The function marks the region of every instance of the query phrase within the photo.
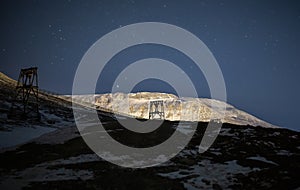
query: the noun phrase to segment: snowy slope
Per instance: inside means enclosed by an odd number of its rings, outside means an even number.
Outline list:
[[[149,119],[149,101],[158,99],[164,101],[165,120],[176,121],[180,120],[185,121],[194,121],[209,122],[212,115],[222,115],[219,110],[222,106],[226,107],[225,116],[222,120],[223,123],[228,123],[240,125],[246,125],[268,127],[272,128],[277,127],[241,110],[238,109],[227,103],[212,99],[202,98],[193,98],[185,97],[179,98],[172,94],[161,93],[145,92],[138,93],[134,93],[126,94],[122,93],[108,94],[84,95],[74,95],[73,100],[82,104],[100,109],[108,110],[112,112],[129,115],[138,118]]]
[[[13,101],[16,105],[21,106],[21,104],[15,101],[15,97],[16,92],[15,87],[17,82],[0,72],[0,151],[3,151],[10,147],[12,147],[28,142],[45,134],[66,128],[74,125],[74,121],[72,113],[71,105],[70,103],[47,94],[41,92],[39,97],[40,107],[41,120],[37,121],[34,117],[25,120],[25,119],[20,118],[20,112],[16,112],[15,116],[11,118],[7,117],[10,111]]]

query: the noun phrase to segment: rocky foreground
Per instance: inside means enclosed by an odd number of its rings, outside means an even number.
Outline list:
[[[89,148],[79,136],[61,143],[44,140],[45,136],[12,150],[0,154],[0,189],[6,189],[93,189],[220,189],[295,189],[300,187],[299,175],[300,163],[300,150],[299,133],[285,129],[275,129],[225,124],[213,145],[203,154],[198,154],[198,147],[206,127],[206,123],[198,123],[197,133],[187,147],[176,156],[163,164],[154,167],[142,169],[133,169],[116,166],[100,158],[93,152]],[[105,128],[114,139],[133,147],[148,147],[159,143],[171,135],[176,128],[177,123],[165,121],[160,129],[146,135],[137,135],[125,129],[115,121],[106,120]],[[46,135],[46,139],[55,139],[62,133],[73,133],[74,131],[61,130],[61,132],[54,132]]]

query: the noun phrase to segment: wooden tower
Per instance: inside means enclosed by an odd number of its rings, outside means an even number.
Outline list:
[[[19,76],[18,81],[16,88],[16,94],[15,99],[12,105],[11,110],[12,115],[16,116],[19,115],[17,111],[21,111],[21,114],[22,118],[26,118],[30,116],[35,116],[39,119],[40,119],[39,106],[39,97],[38,80],[37,67],[31,67],[33,68],[21,69]]]
[[[164,119],[165,117],[164,111],[164,107],[163,100],[153,100],[155,101],[150,101],[149,108],[149,119],[155,119],[158,114],[159,118],[160,119]]]

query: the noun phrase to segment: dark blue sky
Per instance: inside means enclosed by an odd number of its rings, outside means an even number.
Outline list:
[[[233,105],[273,124],[296,130],[300,130],[298,122],[300,102],[299,96],[300,92],[299,84],[300,78],[300,1],[154,1],[111,1],[55,1],[0,1],[0,10],[1,33],[0,38],[0,70],[16,80],[21,67],[39,66],[39,82],[41,88],[64,94],[70,94],[76,69],[83,55],[93,43],[105,34],[115,29],[132,23],[153,21],[174,24],[191,32],[201,39],[213,53],[223,72],[227,88],[228,102]],[[150,57],[157,57],[169,60],[177,64],[189,74],[195,85],[201,97],[210,97],[205,79],[189,59],[173,49],[152,45],[144,45],[130,48],[115,56],[105,69],[105,73],[98,79],[98,92],[108,92],[115,77],[127,65],[139,59]],[[134,90],[163,91],[172,92],[168,85],[161,82],[148,80],[138,85]]]

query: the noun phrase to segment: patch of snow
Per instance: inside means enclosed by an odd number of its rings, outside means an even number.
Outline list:
[[[41,135],[41,136],[35,139],[34,138],[34,142],[41,144],[62,144],[67,141],[69,140],[77,137],[80,136],[78,132],[77,133],[77,129],[74,125],[73,127],[67,127],[55,130],[55,131]]]
[[[270,134],[268,135],[270,136],[279,136],[280,134],[280,132],[274,132]]]
[[[193,155],[197,155],[199,153],[195,150],[192,150],[184,149],[177,155],[180,157],[185,157]],[[178,147],[179,149],[181,148],[179,147]]]
[[[277,155],[288,156],[290,156],[294,154],[292,153],[287,150],[279,150],[278,152],[277,150]]]
[[[50,170],[45,169],[44,173],[42,168],[41,171],[41,172],[46,174],[47,175],[36,176],[36,178],[31,179],[34,181],[43,181],[41,182],[49,181],[68,180],[77,180],[79,179],[84,181],[93,178],[93,172],[91,171],[85,170],[81,170],[75,171],[71,169],[59,168],[60,169]],[[34,172],[36,172],[36,169],[33,169]]]
[[[158,157],[153,160],[156,162],[163,162],[161,163],[168,161],[168,158],[164,155],[159,155]]]
[[[214,163],[209,160],[203,160],[192,166],[187,169],[183,169],[178,171],[167,173],[158,173],[158,175],[172,179],[177,179],[181,180],[184,185],[185,189],[212,189],[212,185],[215,183],[219,184],[223,188],[227,188],[235,183],[234,175],[239,173],[246,174],[253,171],[250,167],[244,167],[238,164],[236,160],[229,161],[224,164]],[[253,170],[259,170],[257,167]]]
[[[118,156],[114,155],[109,152],[103,152],[99,155],[101,155],[101,157],[106,159],[109,160],[115,161],[120,160],[124,160],[131,159],[131,157],[127,155]]]
[[[182,133],[186,135],[187,135],[194,132],[194,130],[189,126],[191,125],[178,125],[177,130]]]
[[[44,163],[39,166],[49,166],[62,165],[73,164],[77,164],[91,162],[100,161],[102,160],[98,155],[94,154],[81,154],[81,155],[74,157],[70,157],[67,159],[60,159],[49,162]]]
[[[48,109],[47,111],[45,110],[39,110],[40,114],[45,117],[48,119],[46,120],[61,121],[62,120],[61,117],[58,116],[54,114],[48,113]]]
[[[222,153],[220,152],[215,151],[211,151],[209,152],[218,156],[222,155]]]
[[[40,126],[35,126],[33,127],[14,127],[9,131],[0,131],[0,149],[6,148],[18,145],[18,144],[22,144],[27,142],[42,135],[53,131],[57,129],[53,128]]]
[[[290,138],[298,139],[298,135],[292,135],[294,136],[290,136]]]
[[[275,165],[279,165],[278,164],[272,161],[267,160],[265,157],[257,156],[253,157],[248,157],[247,159],[255,160],[260,161],[271,164]]]
[[[231,132],[231,128],[223,128],[222,130],[221,128],[220,135],[222,136],[233,137],[238,135],[238,133],[229,133],[230,130]]]

